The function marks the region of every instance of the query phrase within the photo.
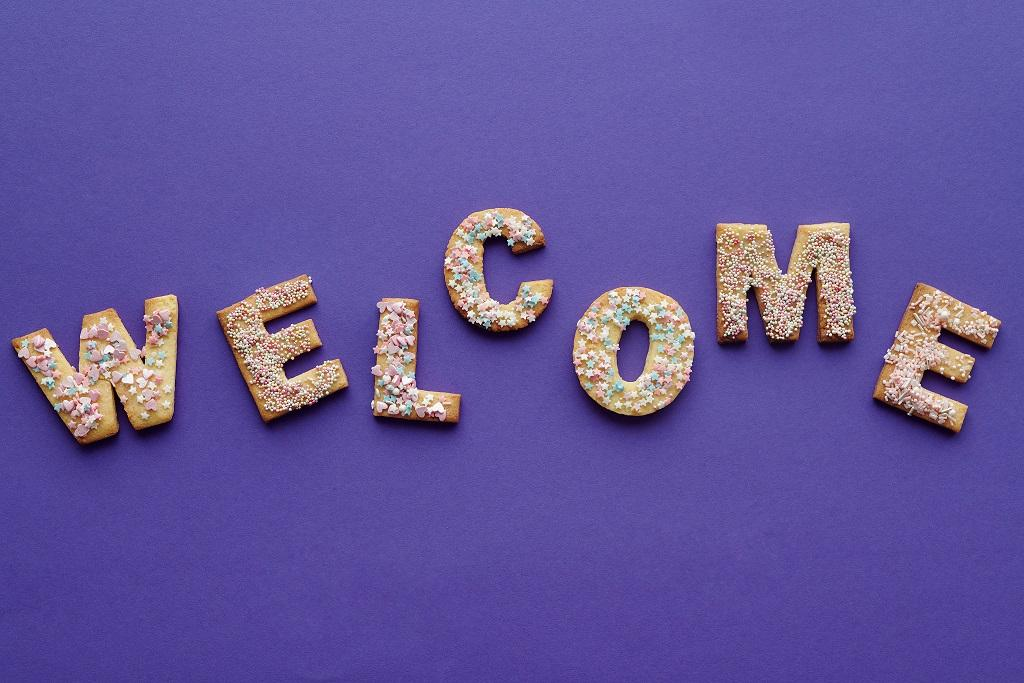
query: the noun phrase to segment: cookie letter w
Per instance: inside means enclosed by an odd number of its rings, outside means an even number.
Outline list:
[[[84,444],[110,437],[118,432],[118,422],[114,407],[115,391],[134,429],[140,430],[170,421],[174,411],[178,324],[178,303],[175,295],[146,299],[143,320],[146,332],[145,347],[139,351],[114,308],[84,316],[79,345],[79,366],[77,371],[65,357],[48,329],[43,328],[12,340],[12,345],[61,419],[78,442]]]

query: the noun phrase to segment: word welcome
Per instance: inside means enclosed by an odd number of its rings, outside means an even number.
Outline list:
[[[113,308],[83,317],[77,369],[70,364],[46,327],[13,339],[12,344],[60,419],[79,443],[91,443],[118,433],[115,395],[136,430],[168,422],[173,418],[179,318],[176,296],[168,295],[145,300],[146,343],[139,350]],[[721,344],[742,343],[748,338],[747,299],[752,289],[769,341],[789,344],[799,338],[806,298],[812,279],[816,287],[818,343],[850,343],[854,338],[854,292],[850,259],[850,226],[846,223],[799,225],[787,271],[780,270],[771,233],[765,225],[719,224],[716,230],[717,341]],[[607,411],[641,417],[666,408],[690,382],[695,336],[683,307],[668,294],[641,287],[617,287],[603,293],[583,312],[576,329],[571,358],[583,391]],[[284,363],[323,345],[312,319],[269,333],[266,323],[317,302],[310,277],[305,274],[256,292],[217,313],[226,339],[264,422],[311,405],[349,385],[341,360],[331,359],[293,378],[285,374]],[[875,386],[875,399],[955,432],[960,431],[968,407],[921,387],[924,372],[933,371],[960,383],[968,380],[975,358],[937,342],[943,329],[985,347],[992,347],[1001,321],[921,282],[915,288]],[[455,228],[445,250],[442,269],[454,309],[470,323],[495,333],[512,333],[534,323],[545,311],[555,288],[551,279],[520,283],[515,299],[499,303],[487,291],[483,262],[485,240],[501,237],[515,255],[546,246],[546,238],[538,223],[518,209],[498,208],[472,213]],[[379,322],[374,349],[372,414],[379,417],[454,423],[460,421],[460,394],[422,389],[416,379],[419,303],[416,299],[386,298],[378,302]],[[621,378],[616,360],[622,331],[637,319],[649,329],[649,348],[643,371],[633,382]]]

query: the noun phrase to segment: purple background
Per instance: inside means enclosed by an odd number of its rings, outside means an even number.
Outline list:
[[[0,476],[0,678],[424,679],[1004,679],[1024,677],[1024,463],[1020,456],[1022,186],[1024,13],[1018,2],[986,3],[984,13],[951,2],[749,6],[499,3],[391,10],[354,3],[265,9],[110,3],[84,11],[24,2],[0,10],[0,228],[3,238],[3,339],[48,325],[64,349],[74,346],[82,314],[114,305],[138,336],[144,297],[175,292],[182,302],[177,414],[169,426],[137,434],[121,416],[122,434],[87,450],[74,445],[12,351],[1,357],[3,455]],[[785,263],[799,222],[851,221],[858,335],[850,346],[821,348],[808,325],[796,346],[772,349],[756,316],[747,345],[723,350],[714,343],[714,225],[721,221],[768,222]],[[697,335],[694,377],[677,402],[654,417],[630,420],[603,412],[579,387],[570,364],[574,322],[599,293],[619,285],[645,285],[675,296],[689,313]],[[921,279],[1005,320],[994,350],[978,350],[975,377],[962,388],[933,376],[926,384],[971,405],[963,434],[953,436],[871,401],[871,389],[908,297]],[[352,384],[342,395],[264,427],[219,330],[215,310],[303,271],[312,274],[320,304],[285,321],[314,318],[326,347],[291,364],[291,373],[340,356]],[[498,298],[510,298],[519,280],[554,277],[555,299],[539,322],[515,336],[480,334],[454,313],[442,284],[441,256],[450,231],[466,214],[493,206],[519,207],[539,220],[549,247],[517,258],[498,245],[488,251],[488,281]],[[378,297],[422,299],[420,385],[463,394],[463,421],[453,428],[372,419],[368,406]],[[639,324],[627,334],[622,364],[638,372],[647,339]]]

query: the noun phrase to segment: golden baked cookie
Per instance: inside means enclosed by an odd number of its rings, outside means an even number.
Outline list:
[[[955,432],[960,432],[967,410],[966,405],[923,388],[921,383],[925,371],[932,371],[957,382],[964,383],[969,379],[976,358],[939,343],[940,332],[944,329],[986,348],[991,348],[1002,322],[983,311],[967,305],[949,295],[926,284],[917,283],[895,336],[895,340],[884,356],[884,364],[875,386],[873,397],[908,414],[933,423]]]
[[[118,432],[118,421],[114,407],[115,391],[133,427],[139,430],[165,423],[172,419],[174,411],[177,344],[179,315],[177,298],[173,294],[146,299],[143,320],[146,332],[145,348],[138,350],[116,311],[112,308],[84,316],[80,338],[78,371],[68,362],[48,329],[44,328],[12,340],[12,344],[58,415],[78,442],[84,444],[107,438]]]
[[[460,314],[470,322],[487,330],[498,332],[522,329],[537,319],[547,307],[553,290],[553,279],[520,282],[517,297],[508,303],[501,303],[491,297],[487,289],[484,274],[484,242],[489,238],[502,237],[515,255],[521,254],[545,246],[545,238],[540,226],[528,216],[519,210],[507,208],[496,208],[473,213],[460,223],[453,233],[446,248],[444,263],[444,277],[452,303]]]
[[[263,420],[267,422],[293,411],[314,404],[319,400],[346,387],[347,379],[339,359],[328,360],[291,379],[284,372],[284,363],[322,345],[314,323],[307,319],[271,334],[267,330],[264,323],[314,304],[317,300],[309,276],[305,274],[265,289],[261,288],[245,299],[219,311],[217,315],[240,370]]]
[[[694,350],[694,335],[685,312],[674,299],[657,291],[640,287],[621,287],[604,293],[593,302],[577,325],[574,341],[573,362],[580,384],[589,396],[604,408],[623,415],[647,415],[662,409],[675,399],[690,379]],[[649,347],[643,371],[635,381],[625,381],[618,372],[617,358],[621,334],[632,320],[639,320],[647,326],[649,333]]]
[[[818,341],[824,343],[848,342],[854,338],[853,319],[855,312],[850,256],[850,226],[846,223],[829,223],[799,226],[787,273],[782,273],[777,264],[772,236],[765,224],[718,224],[716,231],[717,337],[719,343],[743,342],[748,338],[747,293],[752,287],[765,327],[766,335],[771,342],[794,342],[799,338],[807,292],[813,274],[817,283]]]
[[[415,420],[457,423],[459,419],[461,398],[459,394],[422,390],[418,385],[415,374],[417,359],[419,301],[414,299],[386,298],[377,303],[380,316],[376,347],[376,363],[370,370],[375,378],[373,399],[370,406],[375,416]]]

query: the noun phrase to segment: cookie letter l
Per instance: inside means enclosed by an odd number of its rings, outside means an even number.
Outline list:
[[[764,224],[719,224],[716,229],[717,337],[719,344],[742,342],[748,338],[747,311],[747,291],[753,288],[769,342],[797,341],[800,332],[806,296],[813,271],[817,284],[818,322],[818,341],[824,343],[847,342],[854,338],[853,319],[855,311],[850,263],[850,226],[846,222],[799,226],[787,273],[783,274],[777,265],[772,235]]]
[[[170,421],[174,412],[178,322],[178,303],[175,295],[146,299],[143,320],[146,332],[146,342],[142,352],[137,348],[115,310],[109,309],[84,316],[80,338],[78,371],[70,365],[46,327],[11,341],[18,355],[32,372],[38,386],[50,400],[55,411],[79,443],[86,444],[110,437],[118,433],[118,422],[114,407],[115,391],[133,427],[140,430]]]
[[[313,322],[307,319],[271,334],[266,330],[265,323],[316,303],[316,297],[308,275],[302,275],[266,289],[260,288],[251,296],[216,313],[245,381],[264,421],[268,422],[292,411],[316,403],[319,399],[345,388],[348,381],[339,359],[329,360],[290,380],[284,372],[284,364],[302,354],[320,347],[321,342]]]
[[[492,237],[503,237],[516,255],[545,246],[544,235],[539,225],[523,212],[508,208],[496,208],[470,214],[454,231],[447,246],[444,261],[444,276],[451,300],[457,311],[471,323],[495,332],[518,330],[535,321],[547,307],[553,290],[553,280],[549,279],[520,283],[517,297],[509,303],[503,304],[493,299],[487,291],[483,268],[484,241]]]
[[[1001,325],[1001,321],[926,284],[917,283],[892,345],[884,356],[885,363],[876,383],[873,398],[954,432],[960,432],[967,410],[966,405],[927,390],[920,386],[924,371],[933,371],[949,379],[962,383],[969,379],[975,359],[938,342],[941,330],[945,329],[986,348],[991,348]]]
[[[414,299],[386,298],[376,304],[380,314],[377,343],[374,349],[377,363],[370,369],[375,378],[373,399],[370,406],[374,416],[455,423],[459,421],[461,395],[441,392],[429,392],[418,388],[415,374],[418,333],[417,324],[419,301]]]

